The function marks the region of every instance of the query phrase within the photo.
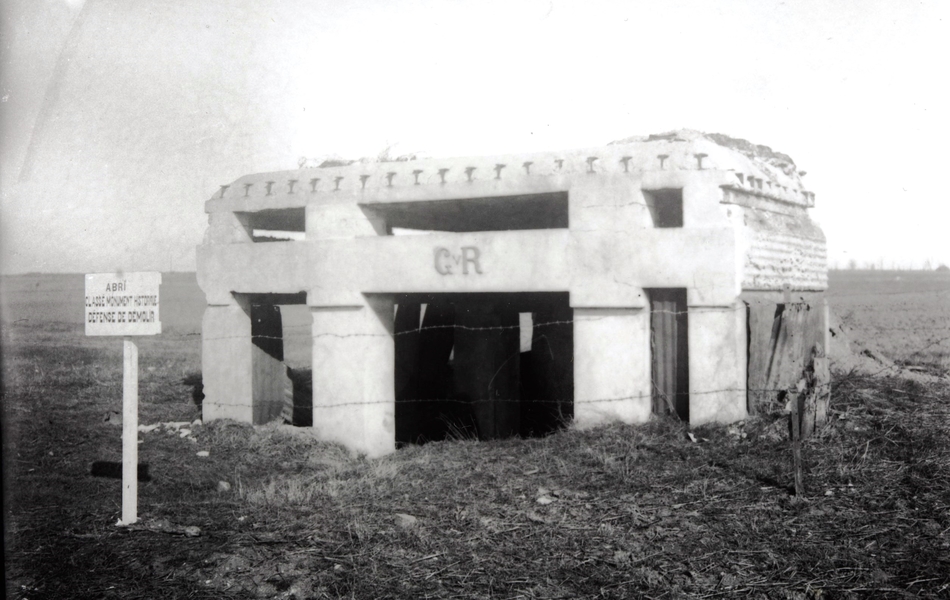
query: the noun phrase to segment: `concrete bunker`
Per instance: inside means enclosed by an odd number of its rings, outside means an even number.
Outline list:
[[[223,187],[206,204],[210,226],[198,252],[198,276],[208,302],[203,324],[204,417],[262,422],[276,413],[275,393],[288,385],[275,349],[259,342],[276,324],[266,308],[288,300],[309,312],[312,426],[319,437],[374,456],[392,452],[398,444],[443,437],[453,430],[488,438],[544,433],[568,419],[581,428],[613,421],[643,422],[655,414],[675,414],[693,424],[737,421],[773,396],[766,392],[779,382],[775,361],[793,363],[809,355],[823,328],[821,305],[826,278],[824,235],[807,215],[814,202],[790,157],[718,134],[678,131],[579,151],[351,165],[249,175]],[[530,349],[520,347],[522,330],[531,329]],[[784,315],[776,327],[776,307],[781,303]]]

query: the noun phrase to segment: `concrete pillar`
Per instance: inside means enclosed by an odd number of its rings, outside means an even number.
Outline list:
[[[746,309],[744,303],[738,302],[732,307],[690,307],[688,316],[689,376],[690,402],[689,406],[690,424],[697,425],[713,422],[728,423],[744,419],[747,415],[746,389],[747,369]]]
[[[251,342],[251,324],[249,312],[236,303],[229,305],[210,305],[205,308],[202,324],[202,380],[204,396],[202,407],[204,421],[226,418],[249,423],[253,421],[253,376]]]
[[[574,308],[574,421],[578,427],[587,428],[614,421],[629,423],[642,423],[650,419],[652,402],[651,391],[651,370],[649,340],[649,311],[644,308]]]
[[[394,304],[391,296],[363,296],[363,305],[311,307],[313,319],[313,394],[314,400],[313,425],[319,439],[340,443],[352,451],[375,457],[395,451],[394,322]]]
[[[468,302],[456,305],[456,322],[454,358],[454,376],[456,396],[460,399],[472,403],[472,411],[480,439],[494,439],[515,436],[520,433],[520,333],[518,312],[503,305],[484,302]]]
[[[239,296],[229,305],[209,305],[205,310],[202,327],[202,347],[203,417],[205,421],[223,418],[258,424],[265,423],[279,416],[281,412],[284,390],[288,384],[286,370],[282,360],[282,336],[280,315],[275,306],[253,307],[247,297]]]

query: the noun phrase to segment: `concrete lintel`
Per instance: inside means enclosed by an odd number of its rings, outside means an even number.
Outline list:
[[[230,291],[205,291],[206,301],[207,307],[240,307],[248,314],[250,314],[250,305],[245,296],[236,294]]]
[[[359,290],[365,293],[419,293],[550,291],[565,291],[570,283],[568,250],[570,234],[567,230],[503,231],[460,233],[437,233],[413,236],[384,236],[354,240],[332,240],[316,244],[319,248],[316,260],[311,264],[315,293],[325,290]]]
[[[784,292],[773,290],[743,290],[739,297],[740,300],[749,304],[783,304],[786,302]],[[793,303],[798,302],[804,302],[811,305],[817,305],[824,301],[827,297],[824,290],[789,290],[790,298]]]
[[[332,201],[341,202],[351,202],[369,206],[394,202],[415,202],[438,201],[554,193],[568,191],[572,182],[566,176],[549,175],[530,177],[519,176],[505,179],[488,179],[469,182],[462,181],[413,186],[386,187],[351,191],[334,195]]]
[[[709,294],[695,287],[687,287],[687,306],[691,308],[709,308],[714,309],[725,308],[729,308],[735,305],[738,294],[729,294],[725,293],[717,294]]]
[[[270,209],[300,208],[307,205],[309,200],[305,194],[298,194],[290,195],[280,194],[278,195],[259,197],[253,196],[233,198],[213,198],[205,202],[205,212],[209,214],[235,212],[253,212]]]
[[[366,303],[364,295],[360,291],[346,290],[331,290],[319,288],[311,289],[307,294],[307,304],[311,309],[324,308],[358,309],[364,307]]]
[[[316,254],[319,250],[316,245],[303,242],[272,242],[198,246],[196,253],[198,284],[205,293],[209,304],[224,305],[231,303],[228,298],[232,292],[294,294],[313,286],[312,265],[316,264]]]
[[[386,225],[384,220],[370,210],[366,210],[354,203],[318,204],[314,203],[307,206],[306,213],[306,236],[308,240],[343,239],[351,238],[374,237],[386,234]]]
[[[616,286],[608,289],[596,287],[584,287],[572,288],[570,292],[570,307],[577,309],[623,309],[642,310],[648,307],[648,300],[642,287],[632,286]]]
[[[684,188],[691,185],[710,186],[718,187],[727,183],[735,178],[729,172],[711,169],[697,170],[654,170],[642,172],[640,186],[645,190],[654,190],[668,188]]]

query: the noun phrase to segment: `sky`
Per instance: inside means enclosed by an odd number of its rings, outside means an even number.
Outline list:
[[[541,151],[599,146],[623,137],[686,128],[730,134],[790,155],[806,174],[804,184],[817,195],[813,216],[827,233],[830,265],[867,264],[902,267],[950,264],[948,173],[950,124],[947,58],[950,54],[950,3],[940,1],[864,0],[696,0],[588,1],[269,0],[237,3],[214,0],[5,0],[0,11],[0,272],[192,271],[207,221],[203,204],[221,186],[247,173],[296,168],[299,159],[337,155],[349,158],[415,153],[436,157]]]

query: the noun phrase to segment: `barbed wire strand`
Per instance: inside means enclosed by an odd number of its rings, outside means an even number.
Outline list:
[[[495,403],[563,404],[570,403],[574,405],[652,399],[655,395],[651,393],[637,394],[609,398],[589,399],[522,399],[518,398],[504,399],[483,398],[473,399],[445,398],[399,399],[366,400],[328,404],[314,403],[313,408],[325,409],[352,406],[413,403],[453,403],[465,405]],[[687,392],[690,396],[729,393],[743,393],[750,392],[763,393],[768,392],[772,393],[789,392],[789,388],[759,389],[752,389],[748,390],[737,387],[714,390],[694,391]],[[818,384],[808,389],[815,390],[830,390],[833,384],[829,383]],[[210,403],[216,406],[246,406],[242,404],[221,403]]]

